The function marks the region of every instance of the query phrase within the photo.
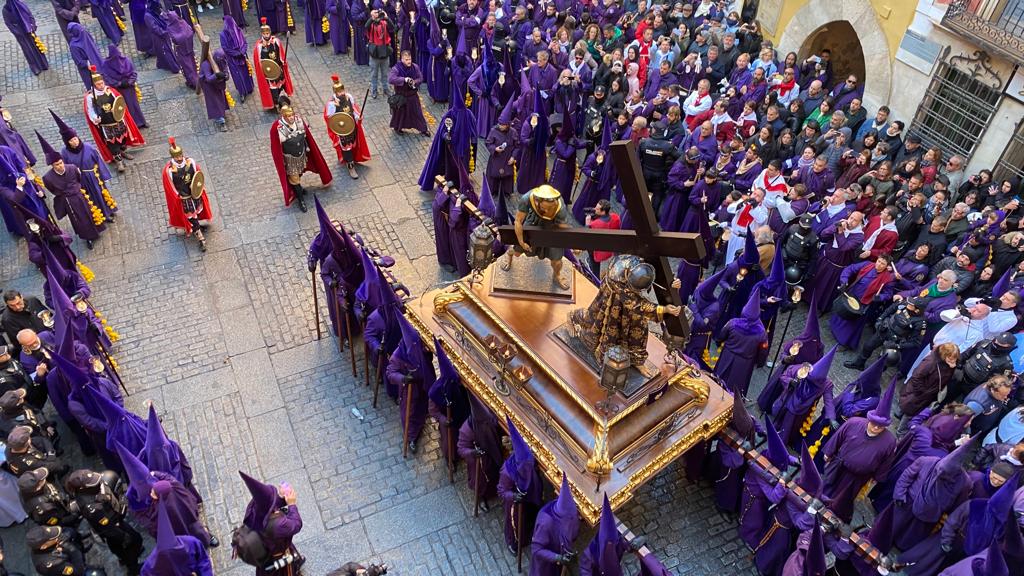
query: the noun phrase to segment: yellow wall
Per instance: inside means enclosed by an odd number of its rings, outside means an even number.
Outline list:
[[[913,20],[917,4],[917,0],[869,0],[875,9],[877,19],[887,39],[890,57],[893,60],[903,36]],[[809,0],[783,0],[775,33],[771,40],[778,42],[794,15],[807,4]],[[842,2],[851,0],[826,0],[830,2]],[[767,3],[762,1],[762,8]],[[887,14],[887,19],[881,16]]]

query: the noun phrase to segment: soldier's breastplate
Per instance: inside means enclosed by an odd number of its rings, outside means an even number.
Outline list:
[[[190,164],[186,164],[186,166],[178,169],[173,173],[172,182],[179,197],[186,197],[191,195],[191,186],[195,171],[194,166]]]
[[[283,62],[280,55],[280,48],[276,44],[268,45],[270,46],[261,45],[260,50],[260,58],[272,60],[276,62],[283,67]]]
[[[300,156],[305,153],[306,149],[305,135],[301,133],[290,137],[282,143],[282,151],[290,156]]]
[[[111,94],[93,95],[93,106],[96,113],[99,116],[101,124],[113,124],[116,122],[112,112],[115,98]]]

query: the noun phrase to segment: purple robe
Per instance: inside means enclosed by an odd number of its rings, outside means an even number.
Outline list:
[[[829,194],[829,190],[834,186],[835,178],[831,171],[827,168],[821,172],[815,172],[812,165],[800,169],[796,182],[803,183],[807,189],[807,193],[805,197],[811,200],[821,200]]]
[[[887,430],[874,437],[869,437],[866,432],[868,419],[855,417],[844,423],[828,441],[824,448],[826,464],[823,476],[823,494],[831,501],[830,508],[841,518],[848,523],[852,517],[854,501],[863,486],[872,478],[877,482],[885,478],[894,461],[896,445],[895,437]]]
[[[67,409],[78,423],[91,437],[93,445],[99,453],[104,464],[109,469],[124,472],[120,460],[115,451],[108,448],[106,439],[107,423],[103,413],[90,394],[83,393],[81,388],[73,388],[67,396]],[[120,389],[110,380],[106,378],[95,378],[91,385],[93,394],[102,394],[118,405],[123,407],[123,399]]]
[[[810,300],[816,303],[818,315],[831,308],[838,283],[844,268],[856,259],[865,236],[861,231],[848,233],[844,235],[838,233],[835,226],[830,226],[819,233],[819,240],[824,244],[817,260],[817,271],[811,282],[811,295]]]
[[[352,40],[352,32],[350,26],[349,17],[348,0],[327,0],[326,4],[326,8],[329,24],[329,34],[333,52],[335,54],[347,54]]]
[[[418,373],[416,365],[408,362],[401,356],[400,350],[396,350],[392,355],[388,363],[386,373],[387,393],[398,400],[401,425],[405,434],[404,438],[406,442],[413,442],[418,439],[426,422],[428,400],[425,388],[424,378]],[[407,375],[412,377],[407,381]]]
[[[468,211],[463,210],[461,202],[451,202],[449,206],[448,219],[448,231],[451,250],[457,272],[460,277],[468,275],[471,271],[467,255],[469,251],[470,216]]]
[[[117,18],[115,12],[114,5],[119,0],[90,0],[91,7],[90,14],[98,21],[106,37],[114,44],[119,44],[123,36],[123,32],[117,23]]]
[[[365,24],[369,17],[369,12],[365,0],[351,0],[349,7],[349,17],[352,27],[352,46],[353,60],[357,65],[366,66],[369,64],[369,57],[367,45],[367,39],[365,31]]]
[[[544,104],[544,109],[547,114],[552,114],[554,105],[553,98],[558,78],[559,71],[550,63],[542,67],[537,64],[530,66],[521,76],[521,85],[524,92],[527,90],[538,90],[542,91],[541,97]]]
[[[223,15],[226,17],[231,17],[237,26],[243,28],[247,27],[247,23],[242,6],[241,0],[223,0],[222,5]],[[224,48],[223,41],[221,47]],[[333,21],[331,25],[333,29]]]
[[[274,35],[281,34],[288,31],[288,12],[291,8],[287,4],[288,0],[254,0],[256,11],[258,18],[266,18],[271,30]]]
[[[243,101],[249,95],[254,92],[254,82],[249,70],[249,49],[244,34],[234,22],[225,17],[225,26],[220,35],[221,46],[226,56],[228,67],[228,71],[236,90]]]
[[[473,72],[468,79],[468,85],[473,94],[474,108],[477,121],[477,134],[487,134],[494,125],[498,115],[501,111],[498,91],[497,76],[501,69],[501,65],[493,65],[493,78],[489,78],[484,64],[480,64]]]
[[[807,378],[800,378],[797,373],[802,365],[797,364],[787,367],[780,378],[782,390],[771,406],[770,413],[773,423],[776,427],[780,436],[790,447],[799,448],[804,438],[799,434],[801,426],[815,407],[818,401],[823,399],[823,413],[826,419],[831,421],[835,419],[833,404],[833,383],[827,377],[822,384],[816,383]]]
[[[98,151],[90,144],[82,141],[76,151],[65,146],[61,151],[61,155],[66,165],[70,164],[78,167],[80,171],[82,184],[92,201],[108,219],[117,212],[117,208],[110,204],[102,193],[106,183],[112,178],[106,163],[102,159]]]
[[[163,501],[171,521],[175,534],[193,536],[205,546],[209,545],[210,534],[199,519],[198,505],[193,494],[171,475],[161,471],[151,471],[152,476],[158,481],[165,481],[170,483],[170,491],[160,497]],[[129,507],[133,516],[144,529],[152,536],[156,537],[158,510],[158,502],[146,494],[143,507],[138,507],[139,501]],[[129,505],[134,501],[129,497]]]
[[[514,191],[514,165],[508,163],[514,158],[518,148],[518,132],[514,131],[511,126],[504,132],[496,127],[491,128],[485,140],[485,146],[489,154],[488,160],[484,175],[484,188],[482,194],[490,194],[495,205],[496,211],[494,218],[498,225],[508,224],[511,220],[506,203],[511,202],[511,198]],[[498,151],[500,146],[504,146],[504,150]],[[583,173],[587,173],[585,164]]]
[[[558,564],[556,558],[573,550],[575,541],[579,534],[580,521],[577,515],[567,518],[562,518],[558,513],[556,499],[545,504],[538,513],[533,533],[533,539],[531,545],[530,569],[529,576],[561,576],[563,572],[562,566]]]
[[[737,164],[737,170],[734,174],[732,181],[733,186],[738,190],[742,192],[749,192],[755,179],[759,176],[762,171],[762,165],[761,161],[757,161],[746,171],[742,173],[738,172],[739,167]]]
[[[432,212],[434,231],[435,251],[438,264],[446,268],[455,268],[455,260],[448,231],[449,208],[451,203],[451,197],[440,188],[435,188],[435,195],[432,205]]]
[[[745,318],[736,318],[726,323],[722,333],[724,344],[715,368],[715,374],[720,377],[732,393],[746,394],[755,366],[755,361],[758,355],[767,344],[767,333],[758,320],[751,325]]]
[[[877,316],[868,312],[852,320],[844,318],[837,314],[830,314],[829,323],[833,335],[838,343],[848,348],[856,350],[859,345],[862,333],[870,318]],[[843,269],[838,282],[842,286],[847,286],[846,293],[860,301],[868,287],[877,278],[878,273],[874,268],[874,262],[856,262]],[[893,289],[892,282],[886,282],[879,291],[872,299],[872,303],[891,299]],[[869,268],[858,280],[857,276],[865,267]]]
[[[597,161],[597,151],[587,156],[580,171],[580,176],[586,178],[578,195],[572,205],[572,213],[579,224],[583,225],[586,216],[585,209],[594,207],[600,199],[608,200],[610,196],[610,188],[602,189],[599,185],[599,180],[602,164],[606,162],[611,162],[610,154],[605,151],[605,157],[600,165]]]
[[[475,424],[479,431],[474,429],[474,418],[465,420],[459,431],[457,446],[458,455],[467,463],[467,476],[468,484],[475,494],[479,494],[480,501],[485,503],[496,495],[502,460],[501,447],[497,422],[482,423],[479,419]],[[477,450],[482,450],[484,454],[479,454]],[[480,409],[479,404],[474,410]],[[471,403],[476,400],[471,399]]]
[[[969,478],[957,462],[952,464],[956,469],[943,473],[939,457],[932,456],[919,458],[905,470],[896,484],[894,494],[893,529],[896,547],[905,550],[929,536],[944,514],[951,512],[954,508],[967,499],[969,487]]]
[[[580,144],[576,138],[566,138],[558,137],[552,147],[554,154],[554,162],[550,173],[549,184],[561,193],[563,201],[567,205],[571,203],[576,174],[577,158],[577,151]]]
[[[430,54],[430,75],[427,79],[428,93],[434,102],[448,102],[452,88],[450,63],[447,53],[450,46],[447,40],[439,37],[436,41],[432,38],[428,44],[428,50]]]
[[[505,541],[510,550],[515,550],[521,536],[524,551],[533,539],[533,533],[539,509],[543,501],[543,482],[535,466],[530,470],[531,478],[527,487],[517,483],[515,471],[509,472],[509,463],[515,464],[514,460],[510,457],[501,468],[497,488],[497,492],[503,504],[505,522],[504,527]],[[526,493],[521,502],[517,503],[513,500],[518,493]]]
[[[469,53],[471,49],[480,45],[480,36],[482,25],[486,15],[484,4],[479,2],[475,11],[471,11],[467,4],[460,5],[455,16],[455,23],[460,30],[459,45],[464,46],[467,54]]]
[[[16,169],[24,168],[25,162],[30,166],[35,165],[36,158],[24,139],[20,133],[14,128],[13,124],[0,116],[0,145],[9,148],[18,154],[18,165],[10,164]]]
[[[100,54],[95,42],[88,30],[82,25],[72,21],[68,26],[68,34],[69,52],[87,89],[93,86],[89,65],[101,66],[104,59]]]
[[[820,236],[824,230],[830,227],[835,228],[839,222],[847,217],[853,210],[849,204],[845,204],[836,212],[832,215],[822,206],[812,220],[811,228],[815,235]],[[809,211],[812,213],[819,209],[818,206],[812,206]]]
[[[3,19],[7,27],[18,43],[27,62],[33,74],[37,75],[50,68],[46,55],[42,53],[36,45],[34,37],[37,27],[34,16],[23,0],[5,0],[2,10]]]
[[[185,535],[178,535],[176,537],[177,544],[171,552],[154,548],[141,567],[141,576],[214,576],[211,560],[201,541],[194,537]]]
[[[769,480],[767,473],[764,469],[755,464],[750,464],[744,477],[738,531],[740,539],[744,541],[751,550],[756,550],[773,523],[771,507],[780,503],[785,497],[786,490],[785,486]]]
[[[327,15],[326,0],[305,0],[305,13],[304,22],[306,43],[318,46],[325,44],[328,39],[323,30],[322,24],[323,20]]]
[[[782,215],[778,209],[772,209],[769,214],[768,223],[769,226],[775,234],[782,234],[786,227],[791,223],[795,221],[808,210],[810,202],[805,198],[802,197],[790,202],[790,208],[795,215],[788,223],[783,221]]]
[[[681,149],[685,151],[692,147],[696,147],[700,154],[700,159],[709,166],[713,164],[717,157],[718,145],[714,132],[705,137],[702,137],[699,129],[692,132],[683,142]]]
[[[850,89],[844,80],[833,89],[830,96],[833,100],[832,109],[837,110],[846,109],[852,100],[863,97],[863,86],[859,84],[855,87]]]
[[[421,70],[425,71],[430,69],[431,61],[431,55],[428,49],[428,42],[430,38],[430,21],[432,15],[424,0],[416,0],[415,5],[415,19],[412,25],[412,30],[414,42],[414,60]]]
[[[116,46],[109,46],[108,56],[102,63],[102,74],[107,84],[117,89],[124,99],[131,117],[139,128],[143,128],[148,125],[143,114],[136,89],[137,83],[137,72],[130,58],[123,55]]]
[[[536,130],[531,125],[528,115],[523,121],[520,131],[520,158],[516,186],[518,191],[528,191],[546,182],[547,157],[544,148],[537,150],[538,146],[537,138],[546,138],[542,133],[542,129],[546,129],[546,123],[539,121]]]
[[[174,73],[180,72],[171,43],[171,39],[166,16],[160,14],[159,4],[151,3],[145,16],[145,22],[151,35],[157,68]]]
[[[664,231],[677,232],[681,230],[682,222],[689,210],[688,194],[692,188],[685,183],[696,179],[697,164],[686,161],[685,156],[674,162],[669,171],[667,182],[668,194],[661,207],[658,217],[660,226]]]
[[[414,64],[407,66],[400,61],[390,70],[388,81],[392,86],[397,94],[405,97],[405,105],[391,112],[390,127],[395,130],[413,129],[423,133],[428,133],[428,127],[422,111],[417,88],[423,81],[423,76],[419,68]],[[404,78],[412,79],[412,87],[405,83]]]
[[[172,16],[168,29],[168,34],[173,46],[173,55],[185,79],[186,85],[193,90],[198,86],[198,75],[193,38],[195,33],[187,21]]]
[[[72,22],[79,23],[80,4],[78,0],[51,0],[54,9],[57,22],[65,38],[70,40],[68,26]]]
[[[54,195],[53,208],[54,215],[58,220],[68,217],[77,236],[85,240],[96,240],[100,238],[100,233],[105,227],[101,224],[97,226],[93,220],[89,205],[82,193],[81,174],[77,166],[66,164],[64,174],[58,174],[51,168],[43,178],[44,185],[49,192]]]
[[[948,451],[937,445],[935,438],[936,434],[929,425],[918,425],[911,427],[910,431],[899,439],[893,465],[886,478],[876,484],[869,493],[872,504],[876,511],[881,511],[891,504],[896,485],[905,470],[916,460],[925,457],[934,456],[940,458],[948,454]],[[959,435],[959,428],[954,433]]]
[[[146,0],[129,0],[129,12],[136,49],[140,52],[152,56],[156,55],[153,39],[150,35],[148,24],[146,20]]]
[[[198,79],[207,112],[208,120],[223,119],[229,106],[226,99],[227,81],[226,71],[223,67],[221,73],[215,75],[209,62],[204,60],[200,66]]]

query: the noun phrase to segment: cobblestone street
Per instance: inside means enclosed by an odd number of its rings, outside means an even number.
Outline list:
[[[210,530],[225,544],[212,552],[216,573],[233,576],[253,573],[253,569],[231,559],[230,530],[241,522],[248,494],[236,471],[243,470],[272,483],[287,481],[297,489],[304,526],[296,544],[307,557],[306,575],[319,576],[349,560],[387,562],[395,575],[514,575],[516,559],[504,548],[500,505],[474,519],[464,468],[449,485],[433,427],[414,456],[403,460],[397,406],[386,400],[371,408],[372,390],[363,386],[362,360],[355,378],[328,331],[326,306],[321,312],[325,338],[317,342],[306,250],[318,227],[315,213],[284,207],[269,152],[268,130],[276,116],[262,112],[255,95],[228,113],[226,134],[216,131],[199,98],[178,77],[156,69],[135,50],[130,29],[121,48],[136,64],[149,128],[143,131],[147,144],[111,184],[121,215],[90,251],[78,240],[72,248],[95,273],[92,301],[123,338],[114,348],[128,388],[127,407],[144,416],[146,400],[154,401],[169,435],[179,442],[192,462]],[[336,179],[326,190],[313,187],[313,174],[306,183],[331,214],[395,260],[394,274],[417,294],[454,279],[439,270],[433,255],[430,200],[415,183],[431,140],[418,135],[396,136],[389,128],[386,100],[368,100],[364,125],[373,157],[353,181],[337,163],[320,116],[332,73],[338,73],[359,102],[368,86],[369,67],[355,67],[349,55],[332,55],[329,46],[305,46],[300,18],[288,54],[298,110],[309,122]],[[651,548],[676,575],[752,575],[749,552],[736,537],[736,519],[715,510],[710,483],[688,483],[678,462],[652,481],[618,515],[635,533],[647,535]],[[34,78],[7,29],[0,32],[2,103],[38,155],[33,128],[54,144],[61,140],[46,108],[53,108],[82,135],[88,134],[81,106],[83,88],[48,2],[30,1],[48,50],[52,69]],[[166,160],[169,135],[204,168],[214,213],[206,254],[168,225],[159,172]],[[42,278],[28,261],[24,243],[6,235],[0,240],[1,286],[40,296]],[[31,574],[22,525],[2,530],[8,570]],[[221,26],[221,9],[200,15],[209,36],[216,38]],[[109,575],[121,573],[99,543],[89,558],[106,563]],[[95,19],[82,17],[105,55],[105,40]],[[247,33],[251,47],[257,31],[251,11]],[[790,335],[803,327],[803,311],[793,319]],[[767,371],[759,370],[751,390],[758,391]],[[430,104],[432,116],[441,117],[444,107]],[[584,533],[577,545],[586,546],[591,533]],[[352,415],[353,407],[365,414],[363,422]],[[837,360],[833,375],[846,373]]]

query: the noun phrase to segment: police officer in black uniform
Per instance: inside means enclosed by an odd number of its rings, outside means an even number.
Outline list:
[[[57,526],[36,526],[28,530],[26,537],[26,542],[30,550],[32,562],[39,575],[46,576],[99,576],[105,572],[87,566],[83,549],[76,541],[80,539],[74,529]]]
[[[818,240],[812,228],[813,216],[809,214],[802,214],[796,226],[789,226],[783,234],[784,263],[786,263],[785,274],[786,282],[791,285],[799,284],[806,274],[809,266],[816,255]]]
[[[864,369],[866,363],[876,348],[884,346],[883,354],[891,355],[888,361],[891,365],[899,361],[899,354],[904,350],[914,350],[919,346],[928,326],[923,316],[927,300],[921,297],[913,297],[906,300],[891,304],[880,316],[875,325],[875,332],[865,337],[861,344],[860,351],[855,359],[844,363],[844,367],[860,370]]]
[[[20,476],[26,472],[42,468],[47,469],[50,478],[56,478],[66,473],[68,467],[58,460],[54,447],[46,438],[38,436],[32,436],[32,429],[27,426],[17,426],[8,434],[5,455],[7,466],[14,475]]]
[[[69,499],[60,489],[48,480],[49,474],[46,468],[41,468],[26,472],[19,477],[17,483],[23,508],[36,524],[43,526],[61,526],[75,528],[80,524],[81,516],[77,504]]]
[[[55,451],[59,453],[57,432],[55,424],[43,416],[42,412],[38,412],[27,405],[26,399],[27,395],[25,389],[17,388],[3,393],[0,397],[0,432],[7,436],[16,426],[27,426],[32,429],[31,435],[44,437],[54,445]]]
[[[1011,376],[1013,369],[1013,362],[1010,355],[1016,345],[1016,339],[1014,335],[1008,332],[1004,332],[991,339],[981,340],[963,352],[943,402],[945,404],[959,400],[978,386],[985,383],[993,376],[998,375]]]
[[[650,137],[642,139],[639,146],[639,152],[642,170],[648,191],[652,194],[652,205],[656,215],[665,197],[666,184],[669,170],[679,155],[677,148],[671,142],[669,129],[665,123],[657,122],[652,129]]]
[[[10,390],[23,389],[27,392],[25,400],[33,409],[40,410],[45,406],[48,397],[48,393],[44,382],[34,382],[19,361],[14,358],[14,350],[10,347],[0,344],[0,394]]]
[[[71,472],[65,483],[68,492],[94,532],[99,536],[124,567],[129,576],[137,576],[140,570],[139,558],[143,550],[142,536],[126,521],[127,505],[124,495],[127,488],[115,472],[107,471],[100,473],[85,468]]]

